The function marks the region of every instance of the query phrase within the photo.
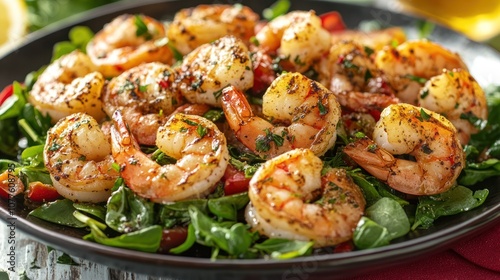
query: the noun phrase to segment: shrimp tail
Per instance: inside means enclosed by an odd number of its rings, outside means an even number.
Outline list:
[[[381,180],[387,181],[391,172],[391,167],[396,164],[396,159],[389,152],[385,150],[380,148],[375,142],[367,137],[363,138],[349,144],[345,147],[343,151],[353,160],[371,174],[377,178]]]

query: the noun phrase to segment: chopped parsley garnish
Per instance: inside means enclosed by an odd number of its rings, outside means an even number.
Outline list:
[[[287,132],[283,131],[282,136],[273,133],[267,128],[263,131],[267,134],[265,136],[259,135],[261,136],[258,136],[255,143],[256,143],[256,150],[260,152],[266,152],[270,150],[271,146],[271,142],[274,142],[277,147],[279,147],[283,145],[284,141],[284,137],[286,133]]]
[[[428,89],[424,89],[420,94],[421,99],[425,99],[429,94],[429,90]]]
[[[323,104],[321,100],[319,100],[318,103],[318,107],[320,115],[323,116],[327,114],[328,112],[328,111],[324,105]]]
[[[408,74],[403,77],[406,78],[407,78],[413,81],[417,82],[421,84],[425,84],[427,81],[427,79],[425,78],[419,77],[414,75]]]
[[[152,39],[152,35],[150,33],[146,24],[143,20],[141,15],[135,15],[134,18],[134,23],[136,27],[136,36],[139,37],[143,37],[147,40],[148,40]]]
[[[120,94],[126,91],[130,91],[135,89],[135,84],[129,80],[126,80],[124,85],[121,86],[118,92]]]
[[[425,111],[422,107],[420,110],[420,113],[421,121],[426,121],[430,119],[431,117],[431,115],[426,112]]]
[[[224,113],[222,110],[218,109],[212,109],[208,111],[202,116],[208,119],[213,122],[219,121],[220,120],[224,117]]]
[[[200,138],[202,138],[206,135],[208,134],[208,129],[200,124],[199,123],[196,130],[197,132],[200,136]]]
[[[364,50],[367,55],[369,56],[374,53],[374,50],[371,48],[367,46],[364,46]]]

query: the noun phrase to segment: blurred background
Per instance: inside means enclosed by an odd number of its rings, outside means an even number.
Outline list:
[[[372,5],[398,12],[404,12],[431,19],[463,33],[470,38],[477,41],[486,42],[500,50],[500,1],[492,0],[412,0],[331,0],[335,1],[368,5]],[[134,0],[0,0],[0,51],[7,49],[29,32],[35,31],[67,17],[99,6],[119,1],[136,1]],[[220,2],[212,0],[206,3]]]

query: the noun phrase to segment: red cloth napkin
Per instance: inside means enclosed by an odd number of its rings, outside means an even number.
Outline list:
[[[483,280],[494,279],[500,279],[500,224],[497,225],[483,232],[477,236],[463,241],[459,241],[453,245],[451,249],[416,261],[378,271],[373,272],[353,278],[351,280],[364,279],[377,280],[402,279],[421,280],[436,279],[479,279]]]

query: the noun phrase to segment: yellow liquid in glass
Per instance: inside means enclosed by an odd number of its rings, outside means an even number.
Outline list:
[[[500,33],[500,0],[399,0],[403,7],[403,9],[425,17],[431,18],[458,31],[463,33],[473,40],[482,41],[489,39]]]

